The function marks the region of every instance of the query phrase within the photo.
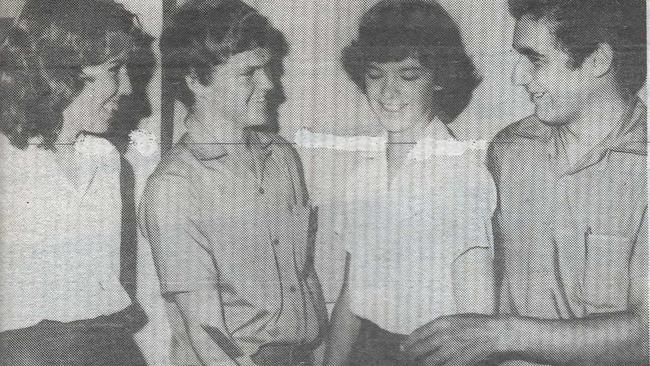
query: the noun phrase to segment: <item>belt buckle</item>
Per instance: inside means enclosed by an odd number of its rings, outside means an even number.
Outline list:
[[[305,361],[302,361],[298,363],[297,362],[296,366],[306,366],[309,364]]]

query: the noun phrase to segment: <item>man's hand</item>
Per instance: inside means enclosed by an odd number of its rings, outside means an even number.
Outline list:
[[[497,356],[499,352],[499,338],[506,334],[506,324],[504,319],[494,316],[470,314],[457,315],[441,317],[414,331],[403,344],[405,353],[412,359],[419,359],[424,366],[465,366],[476,365],[489,360]]]

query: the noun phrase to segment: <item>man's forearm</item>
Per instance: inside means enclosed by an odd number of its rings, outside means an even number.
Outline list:
[[[500,350],[507,359],[522,359],[534,362],[555,365],[648,365],[648,327],[642,316],[632,313],[612,313],[596,317],[566,320],[551,320],[517,317],[504,317],[500,320],[504,322],[506,331],[500,342]]]
[[[227,331],[221,313],[221,302],[218,292],[207,290],[201,291],[182,293],[175,295],[175,301],[178,305],[192,345],[203,365],[213,366],[232,366],[250,364],[242,351],[237,345]]]

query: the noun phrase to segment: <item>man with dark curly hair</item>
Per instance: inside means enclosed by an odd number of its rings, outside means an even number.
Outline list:
[[[488,164],[498,189],[499,203],[494,219],[494,228],[497,271],[500,278],[500,316],[465,315],[440,318],[414,333],[405,345],[412,357],[426,359],[428,365],[473,365],[486,360],[494,360],[510,365],[648,365],[648,341],[647,142],[646,107],[636,96],[646,78],[646,2],[638,0],[509,0],[510,10],[516,21],[513,45],[520,57],[513,74],[513,81],[525,88],[535,106],[535,114],[505,128],[493,140],[488,155]]]

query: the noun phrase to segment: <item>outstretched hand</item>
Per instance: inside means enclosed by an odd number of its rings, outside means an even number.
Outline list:
[[[506,326],[502,318],[494,316],[471,314],[456,315],[440,317],[413,332],[402,345],[409,358],[420,360],[419,364],[429,366],[472,366],[482,364],[493,359],[499,354],[500,348],[499,339],[505,334]]]

